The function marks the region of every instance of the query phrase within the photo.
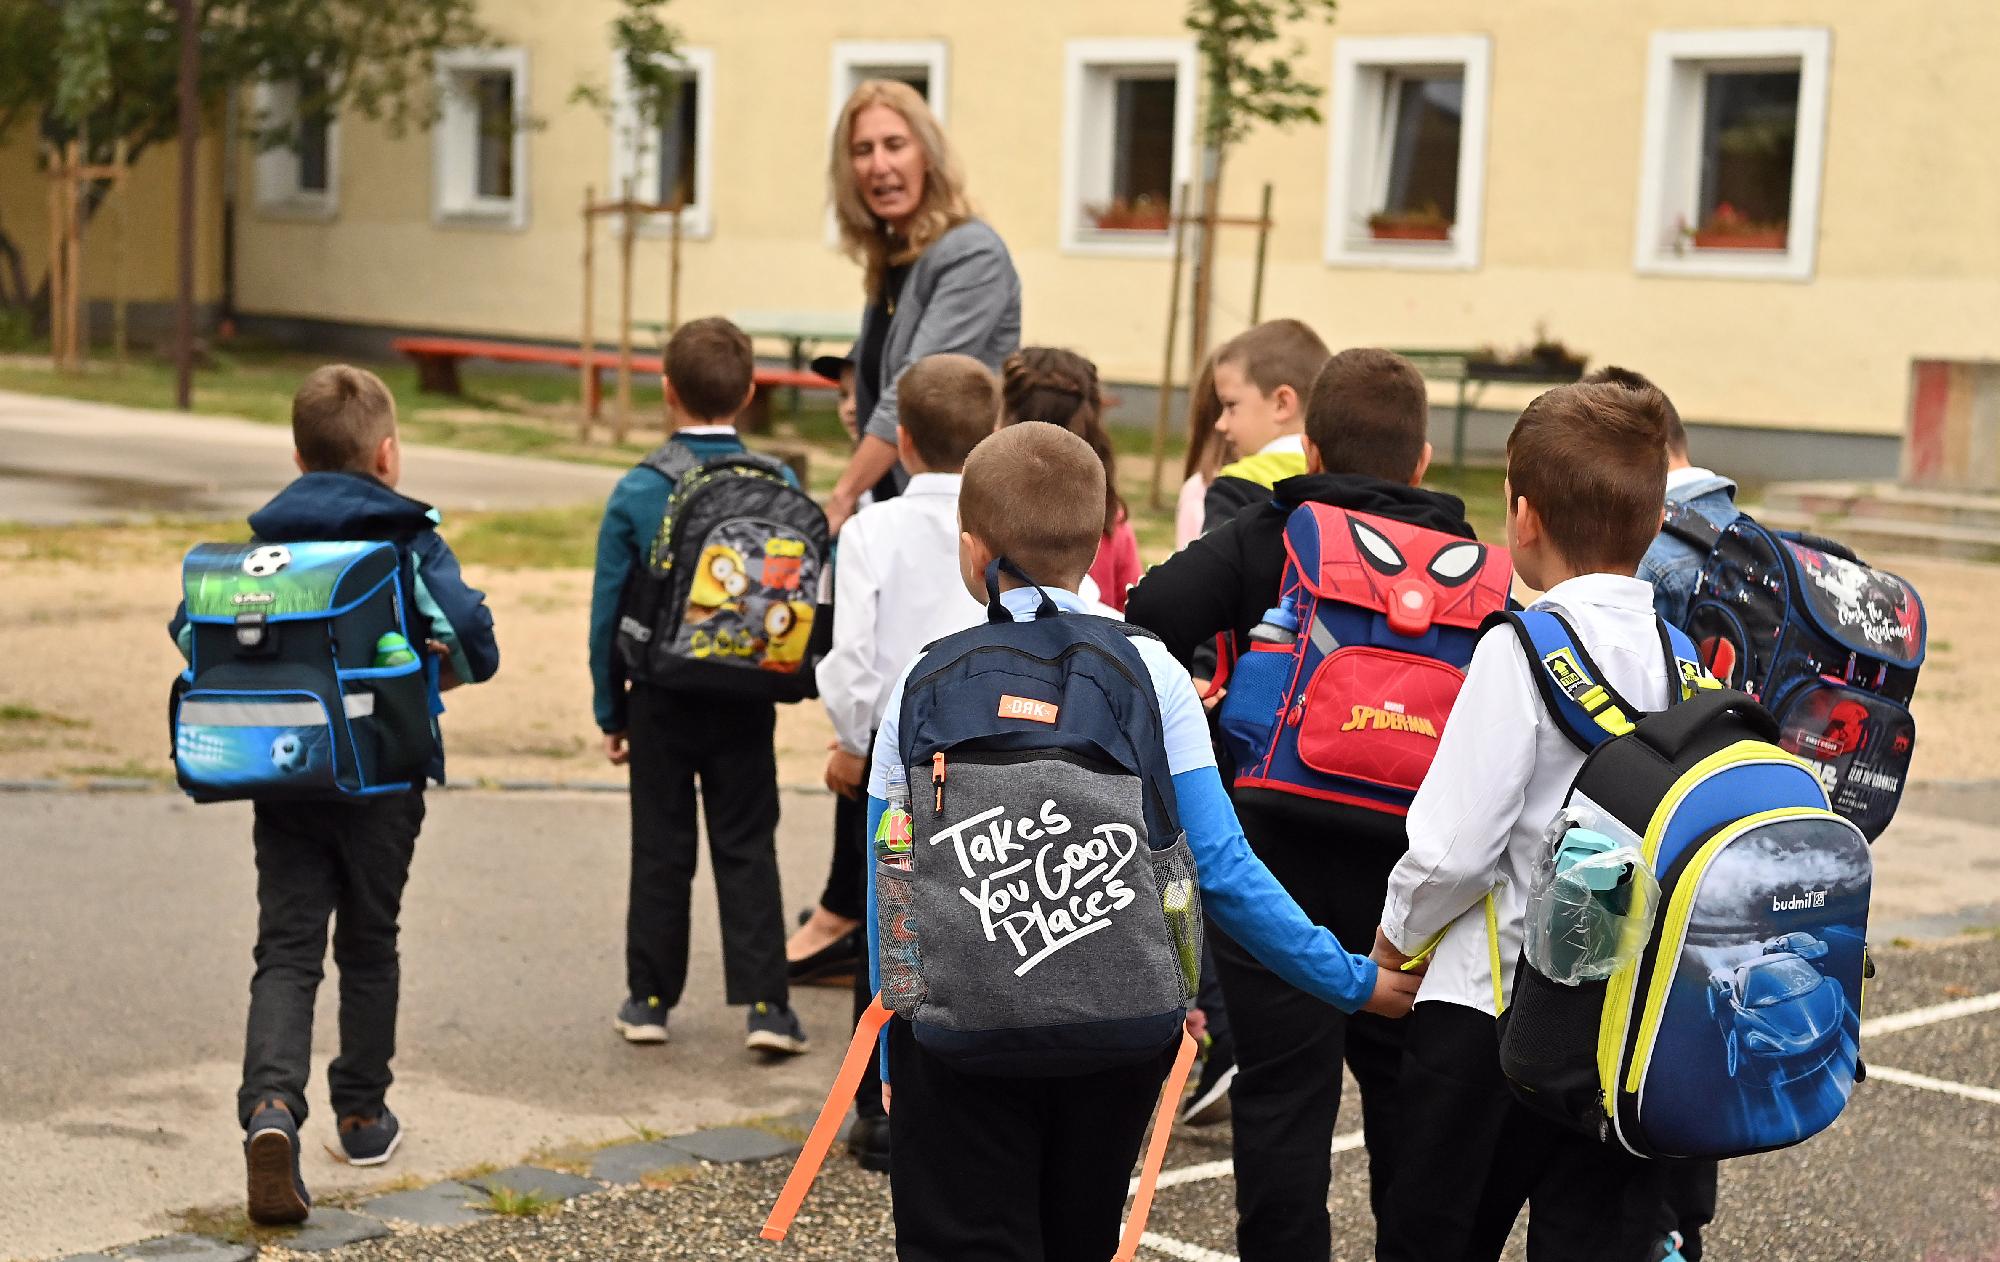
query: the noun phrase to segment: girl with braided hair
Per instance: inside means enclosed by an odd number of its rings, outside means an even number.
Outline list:
[[[1105,521],[1099,550],[1088,577],[1097,584],[1102,603],[1123,614],[1127,589],[1141,577],[1142,571],[1134,532],[1117,485],[1114,453],[1102,416],[1104,403],[1095,363],[1067,349],[1029,346],[1011,354],[1002,365],[1002,412],[999,427],[1026,422],[1053,423],[1083,438],[1102,461],[1106,475]]]

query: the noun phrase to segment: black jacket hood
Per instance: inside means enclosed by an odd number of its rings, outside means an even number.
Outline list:
[[[368,474],[343,472],[308,472],[291,482],[263,507],[250,515],[247,522],[258,539],[276,542],[351,538],[392,540],[407,539],[433,528],[437,521],[430,506],[395,491]]]
[[[1299,475],[1279,481],[1273,489],[1274,500],[1287,512],[1307,502],[1326,503],[1346,510],[1374,515],[1469,539],[1475,537],[1473,527],[1465,520],[1463,500],[1454,495],[1367,476],[1321,472]]]

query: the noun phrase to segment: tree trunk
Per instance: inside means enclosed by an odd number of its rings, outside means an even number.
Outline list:
[[[1210,312],[1214,287],[1213,275],[1216,251],[1216,220],[1218,216],[1223,155],[1219,147],[1205,146],[1202,155],[1202,183],[1199,230],[1196,243],[1190,323],[1190,373],[1198,375],[1207,358],[1210,338]]]

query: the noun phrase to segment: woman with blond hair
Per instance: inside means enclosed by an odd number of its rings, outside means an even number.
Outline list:
[[[896,384],[905,368],[927,355],[951,352],[973,356],[996,372],[1020,342],[1020,281],[1004,243],[993,229],[973,215],[955,155],[923,97],[909,85],[891,80],[867,80],[848,99],[834,131],[829,173],[831,199],[844,251],[864,266],[867,302],[858,343],[856,395],[863,435],[828,504],[829,523],[836,531],[856,509],[859,498],[896,468]]]

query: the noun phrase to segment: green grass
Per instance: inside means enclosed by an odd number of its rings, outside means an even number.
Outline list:
[[[143,780],[164,783],[171,782],[175,776],[171,763],[163,759],[158,763],[129,759],[120,763],[90,763],[64,767],[63,772],[70,776],[83,779]]]
[[[559,1199],[534,1190],[518,1192],[502,1187],[494,1187],[488,1190],[487,1199],[474,1207],[500,1216],[513,1217],[537,1217],[553,1212],[560,1204]]]
[[[16,703],[0,704],[0,723],[18,723],[25,724],[38,723],[67,728],[81,728],[89,725],[87,721],[49,713],[28,705]]]
[[[591,504],[560,508],[454,514],[446,521],[443,533],[464,565],[471,567],[526,569],[565,568],[589,568],[594,565],[597,533],[602,514],[602,505]]]

